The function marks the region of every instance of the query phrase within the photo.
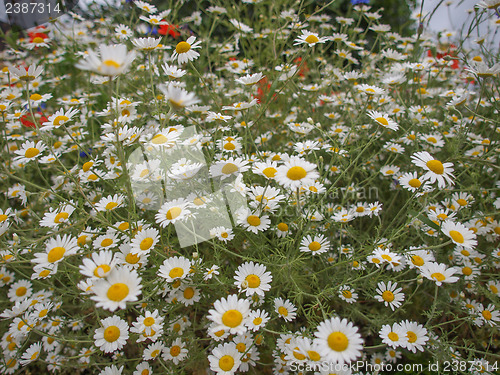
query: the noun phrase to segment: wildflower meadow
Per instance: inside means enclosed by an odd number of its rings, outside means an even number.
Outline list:
[[[4,32],[0,63],[0,374],[196,374],[312,374],[316,375],[385,374],[499,374],[500,269],[500,120],[499,0],[477,1],[461,31],[433,33],[427,25],[434,14],[415,3],[405,25],[383,23],[384,10],[374,2],[308,1],[304,0],[178,1],[147,2],[138,0],[114,4],[90,4],[86,10],[77,8],[34,28]]]

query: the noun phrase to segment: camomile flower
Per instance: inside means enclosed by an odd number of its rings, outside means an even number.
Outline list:
[[[228,159],[219,161],[213,164],[210,168],[210,173],[212,177],[220,177],[221,179],[225,179],[233,175],[241,173],[247,171],[250,167],[247,160],[239,157],[229,157]]]
[[[162,357],[164,361],[172,361],[176,366],[187,357],[189,351],[186,347],[185,341],[184,343],[181,338],[176,338],[171,345],[164,348]]]
[[[104,368],[98,375],[121,375],[123,371],[124,367],[125,366],[122,366],[119,368],[114,365],[112,365]]]
[[[114,352],[123,348],[126,344],[129,334],[129,327],[126,321],[117,316],[111,316],[100,321],[101,327],[96,329],[94,336],[94,344],[101,350],[106,353]]]
[[[144,51],[151,51],[157,48],[160,43],[161,39],[161,38],[155,39],[157,38],[148,37],[146,38],[135,38],[132,40],[132,44],[138,49]]]
[[[430,187],[423,178],[418,176],[417,172],[411,172],[402,174],[399,178],[399,184],[405,189],[411,192],[415,192],[421,188],[422,191],[416,194],[417,197],[423,195],[425,190],[426,190]]]
[[[246,262],[239,266],[235,273],[234,279],[237,280],[233,283],[238,287],[240,291],[244,290],[247,297],[256,294],[263,296],[265,292],[269,291],[271,287],[270,284],[272,280],[272,276],[270,272],[266,271],[266,267],[263,265],[251,262]]]
[[[117,309],[126,309],[126,302],[133,302],[137,301],[142,289],[141,280],[136,271],[125,267],[117,268],[115,266],[105,279],[101,279],[96,282],[92,290],[96,294],[90,298],[97,302],[95,307],[101,307],[110,311],[114,311]]]
[[[87,258],[82,259],[83,264],[79,266],[81,274],[90,278],[95,279],[106,277],[111,271],[117,263],[117,259],[115,259],[112,251],[104,250],[97,253],[92,253],[91,259]]]
[[[126,40],[133,36],[133,32],[132,31],[128,26],[121,24],[115,28],[115,36],[120,39],[125,40]]]
[[[43,66],[38,66],[34,63],[27,67],[27,68],[23,66],[10,66],[9,68],[9,72],[14,76],[18,78],[23,81],[32,81],[39,77],[43,71],[44,70]]]
[[[366,94],[369,96],[380,95],[385,95],[387,91],[383,89],[376,86],[365,84],[361,84],[356,86],[357,90]]]
[[[32,259],[32,262],[37,264],[46,266],[50,264],[54,265],[58,263],[68,256],[76,254],[79,248],[77,242],[76,238],[69,235],[62,236],[58,235],[54,238],[49,239],[46,243],[46,248],[45,252],[35,253],[35,259]]]
[[[155,342],[154,342],[149,345],[143,350],[142,357],[145,360],[153,360],[160,357],[165,347],[163,343],[164,342],[159,341]]]
[[[96,237],[92,243],[93,246],[98,249],[109,249],[114,248],[119,245],[118,244],[119,238],[117,233],[113,230],[107,230],[106,234]]]
[[[155,13],[157,10],[156,6],[153,5],[141,0],[137,0],[132,3],[134,4],[141,9],[149,13]]]
[[[378,123],[380,125],[385,128],[387,128],[395,131],[399,128],[398,124],[394,121],[386,114],[381,113],[381,112],[371,110],[369,111],[368,112],[368,116]]]
[[[249,329],[250,330],[255,332],[256,331],[265,326],[265,325],[269,320],[269,314],[264,310],[257,309],[259,310],[252,311],[250,312],[248,321],[247,325]]]
[[[422,275],[428,279],[435,282],[437,286],[441,286],[443,282],[444,283],[452,283],[456,282],[460,279],[453,275],[459,271],[454,267],[447,268],[446,264],[433,262],[428,262],[422,266],[420,270]]]
[[[132,375],[151,375],[153,374],[153,370],[151,366],[148,362],[144,361],[137,365]]]
[[[397,323],[393,323],[393,325],[383,325],[380,331],[379,330],[379,335],[382,340],[382,342],[393,348],[402,347],[406,347],[408,342],[408,338],[405,330],[402,326]]]
[[[429,180],[431,184],[437,181],[440,188],[444,188],[448,185],[452,185],[454,184],[452,172],[453,172],[453,163],[443,163],[439,160],[435,159],[426,151],[414,153],[411,157],[412,161],[415,165],[428,170],[422,178],[424,180]]]
[[[400,293],[402,290],[402,288],[397,288],[398,286],[396,282],[389,281],[387,284],[383,282],[378,282],[376,292],[379,294],[374,297],[380,302],[384,302],[385,306],[389,306],[393,312],[395,308],[399,308],[401,306],[401,302],[404,301],[405,297],[404,293]]]
[[[113,210],[122,206],[125,200],[124,196],[120,194],[115,194],[115,195],[101,198],[101,200],[94,206],[97,211],[104,211],[108,212]]]
[[[45,213],[42,219],[39,223],[40,226],[53,228],[57,228],[61,224],[69,221],[69,216],[75,211],[74,202],[69,202],[73,204],[65,204],[54,210],[51,207],[49,212]]]
[[[31,141],[27,141],[22,144],[20,149],[14,151],[14,154],[19,155],[13,159],[24,164],[29,162],[32,160],[36,160],[40,155],[46,148],[46,147],[42,141],[35,142]]]
[[[353,303],[357,301],[358,295],[359,294],[355,293],[353,288],[349,286],[345,285],[339,288],[339,294],[338,294],[341,299],[349,303]]]
[[[32,295],[32,285],[30,281],[24,280],[19,280],[11,285],[9,289],[7,296],[11,302],[21,302],[28,298]]]
[[[219,271],[218,271],[220,267],[216,265],[211,266],[213,267],[207,268],[206,268],[203,279],[205,280],[209,280],[215,275],[219,275]]]
[[[321,357],[331,362],[342,364],[351,362],[360,357],[362,348],[363,340],[358,332],[358,328],[346,319],[341,319],[336,316],[331,319],[321,322],[314,334],[315,336],[314,343]]]
[[[192,204],[183,198],[180,198],[173,201],[165,202],[155,216],[156,221],[161,227],[165,227],[170,223],[174,224],[187,218],[187,216],[191,214],[191,210]]]
[[[319,174],[316,170],[316,165],[300,158],[296,156],[292,157],[282,165],[278,167],[278,170],[275,178],[278,183],[288,189],[294,190],[304,185],[308,185],[312,184],[319,178]]]
[[[162,68],[164,72],[169,78],[173,79],[177,79],[183,77],[187,72],[188,71],[184,70],[172,65],[172,66],[167,63],[162,64]]]
[[[407,258],[407,262],[410,268],[416,268],[420,269],[425,264],[428,262],[432,262],[435,260],[433,255],[430,251],[424,250],[413,250],[410,247],[410,251],[405,254],[406,258]]]
[[[236,19],[229,19],[230,23],[238,30],[244,33],[249,33],[253,31],[253,29],[247,25]]]
[[[137,318],[137,321],[132,323],[133,327],[131,328],[131,332],[140,334],[145,333],[150,336],[154,331],[159,331],[163,329],[163,325],[164,317],[160,316],[158,310],[154,310],[153,312],[147,311],[142,315]]]
[[[233,294],[228,296],[226,300],[224,297],[214,302],[214,309],[210,309],[208,319],[214,322],[216,324],[211,329],[212,332],[223,330],[230,332],[232,334],[242,334],[246,332],[249,318],[250,308],[250,302],[246,299],[239,299],[237,295]]]
[[[126,45],[122,44],[112,45],[107,46],[102,43],[99,47],[99,53],[92,50],[88,51],[84,59],[80,60],[80,62],[76,64],[76,67],[83,70],[90,70],[101,75],[114,76],[124,73],[128,70],[131,64],[136,57],[136,52],[132,51],[128,52]]]
[[[314,255],[320,254],[326,252],[330,249],[330,242],[324,235],[320,234],[313,237],[308,235],[302,239],[299,250],[302,252],[309,252]]]
[[[180,87],[176,86],[172,84],[158,86],[164,95],[164,99],[171,105],[173,109],[178,110],[194,105],[200,102],[194,93],[191,93]]]
[[[79,110],[74,108],[66,111],[63,109],[58,110],[56,113],[49,117],[47,122],[42,123],[41,130],[51,130],[65,124],[71,120],[73,116],[79,112]]]
[[[246,86],[250,86],[256,84],[265,77],[262,73],[256,73],[254,74],[248,74],[239,78],[235,79],[236,82],[242,84]]]
[[[159,267],[158,272],[158,276],[164,278],[168,283],[172,282],[186,278],[189,274],[192,266],[192,262],[188,259],[184,257],[180,256],[174,256],[164,260],[163,264]]]
[[[297,308],[288,300],[282,300],[284,299],[280,297],[274,299],[274,306],[275,310],[281,318],[288,322],[294,320],[296,317],[296,312]]]
[[[318,37],[317,33],[310,32],[306,30],[301,30],[302,34],[298,38],[294,40],[294,45],[306,44],[310,47],[312,47],[319,43],[325,43],[330,40],[329,39],[328,37]]]
[[[42,345],[41,341],[37,343],[35,343],[31,344],[29,348],[25,351],[21,357],[20,361],[19,361],[22,366],[25,366],[34,361],[38,359],[41,353]]]
[[[158,242],[159,238],[159,233],[157,229],[153,228],[146,228],[148,229],[143,229],[139,231],[131,241],[131,253],[142,253],[146,252],[149,253],[155,246]]]
[[[441,226],[441,230],[445,235],[451,239],[453,243],[467,249],[474,249],[477,245],[476,234],[471,230],[464,225],[458,222],[454,222],[450,220],[445,220]]]
[[[242,225],[246,230],[257,234],[258,232],[267,230],[269,227],[271,222],[268,215],[259,215],[258,212],[253,212],[246,209],[242,209],[238,215],[238,223]]]
[[[225,228],[221,226],[219,227],[213,228],[210,230],[210,234],[212,237],[216,237],[217,239],[226,243],[234,238],[234,236],[233,232],[231,228]]]
[[[196,59],[201,55],[192,49],[201,48],[200,41],[196,42],[196,36],[190,36],[186,41],[182,41],[177,44],[174,52],[171,57],[172,61],[176,59],[180,65]]]
[[[237,371],[240,366],[241,362],[240,358],[241,354],[237,349],[235,343],[231,342],[232,343],[227,343],[221,344],[214,348],[208,358],[210,365],[210,369],[219,375],[233,375]]]

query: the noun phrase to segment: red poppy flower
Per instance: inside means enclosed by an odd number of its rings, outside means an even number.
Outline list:
[[[160,25],[158,31],[159,34],[162,35],[167,35],[167,34],[174,38],[176,38],[180,36],[180,33],[176,30],[178,30],[178,25],[167,24],[165,25]]]

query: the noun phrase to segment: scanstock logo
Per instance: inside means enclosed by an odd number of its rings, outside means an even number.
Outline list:
[[[132,152],[127,161],[127,167],[135,200],[138,207],[147,210],[157,211],[156,220],[163,228],[173,224],[181,247],[190,246],[212,238],[211,231],[218,227],[231,228],[238,221],[238,217],[247,213],[246,190],[241,174],[237,169],[231,168],[221,169],[213,166],[209,168],[202,149],[203,136],[196,133],[195,126],[184,128],[177,128],[158,132],[148,142],[142,143],[139,148]]]
[[[22,29],[27,29],[41,25],[62,15],[73,9],[75,7],[79,0],[0,0],[0,12],[2,15],[1,19],[12,27],[16,27]]]

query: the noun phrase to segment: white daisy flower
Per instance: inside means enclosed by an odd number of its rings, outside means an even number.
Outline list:
[[[281,318],[288,322],[294,320],[296,317],[296,312],[297,308],[288,300],[283,300],[283,298],[279,297],[280,298],[275,298],[274,301],[275,312],[277,312]]]
[[[110,353],[122,349],[126,344],[129,334],[129,327],[126,321],[117,316],[114,316],[101,320],[101,327],[97,328],[93,337],[95,341],[94,344],[101,350],[106,353]]]
[[[185,41],[179,42],[176,46],[175,52],[172,54],[171,59],[172,61],[176,59],[180,65],[196,59],[201,55],[192,49],[201,48],[200,41],[196,42],[196,36],[191,36]]]
[[[231,342],[232,343],[227,343],[221,344],[213,349],[211,354],[207,357],[210,363],[210,369],[219,375],[233,375],[238,369],[241,363],[240,359],[241,355],[237,349],[236,344]]]
[[[232,334],[241,334],[246,333],[250,310],[250,302],[245,299],[238,299],[237,295],[233,294],[214,302],[214,309],[210,309],[208,319],[214,322],[216,325],[210,330],[212,331],[226,330]]]
[[[263,296],[265,292],[269,291],[271,287],[270,284],[272,280],[272,276],[270,272],[266,272],[266,267],[263,265],[251,262],[246,262],[238,267],[235,273],[235,284],[239,289],[239,291],[244,290],[247,297],[256,294]]]
[[[422,275],[431,281],[435,281],[437,286],[441,286],[443,282],[444,283],[452,283],[456,282],[460,279],[453,275],[459,271],[453,267],[448,268],[446,264],[433,262],[426,262],[420,269]]]
[[[401,306],[401,302],[404,301],[405,297],[404,293],[400,293],[402,290],[402,288],[397,288],[397,282],[392,283],[392,281],[388,281],[388,283],[380,282],[377,284],[377,288],[376,292],[379,294],[374,297],[380,302],[384,302],[385,306],[389,306],[393,312],[395,308],[399,308]]]
[[[429,180],[431,184],[437,181],[440,188],[444,188],[448,185],[452,185],[454,184],[452,172],[453,172],[453,163],[443,163],[436,159],[434,159],[428,152],[424,151],[422,152],[417,152],[411,156],[412,161],[415,165],[428,170],[422,178],[424,180]]]
[[[314,334],[317,338],[313,341],[317,346],[320,355],[329,361],[341,364],[348,363],[355,360],[361,356],[363,340],[358,332],[358,328],[354,326],[352,322],[347,321],[347,319],[334,318],[321,322]]]
[[[445,220],[441,227],[441,231],[455,243],[455,244],[467,249],[474,249],[477,245],[476,234],[471,230],[464,225],[458,222],[454,222],[450,220]]]
[[[158,276],[164,278],[168,283],[173,282],[176,280],[183,279],[187,277],[191,271],[192,263],[189,259],[181,256],[175,256],[165,260],[158,270]]]
[[[101,279],[96,282],[92,290],[96,294],[90,298],[97,302],[95,307],[101,307],[110,311],[114,311],[117,309],[126,309],[126,302],[133,302],[137,301],[142,289],[141,280],[136,271],[123,266],[122,268],[114,268],[105,279]]]
[[[406,334],[406,330],[397,323],[393,323],[393,325],[383,325],[380,331],[379,330],[379,335],[382,340],[382,342],[394,348],[401,347],[406,347],[408,342],[408,338]]]

